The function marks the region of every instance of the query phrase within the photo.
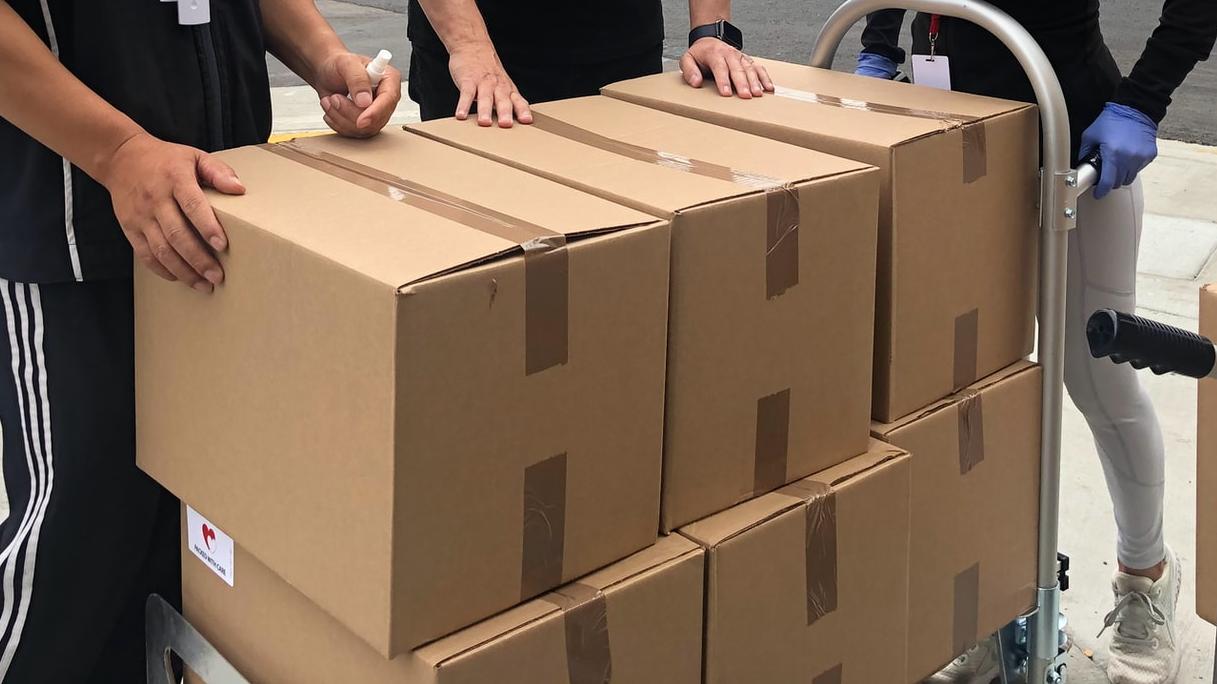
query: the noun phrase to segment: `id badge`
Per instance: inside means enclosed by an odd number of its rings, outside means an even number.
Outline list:
[[[949,57],[942,55],[912,55],[913,82],[916,84],[951,91],[951,83],[949,63]]]
[[[178,20],[180,25],[187,26],[201,25],[210,23],[210,0],[177,0],[178,12]]]

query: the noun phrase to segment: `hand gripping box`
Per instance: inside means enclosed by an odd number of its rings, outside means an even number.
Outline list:
[[[664,221],[399,130],[364,142],[321,137],[222,153],[249,189],[243,197],[211,197],[232,243],[223,258],[228,280],[210,297],[139,271],[136,283],[138,459],[142,468],[234,538],[237,544],[386,656],[402,653],[565,583],[654,543],[658,519],[670,234]]]
[[[866,450],[869,409],[878,172],[865,165],[601,97],[540,104],[534,110],[534,124],[505,130],[480,128],[472,121],[440,120],[409,127],[418,134],[472,151],[672,221],[672,271],[666,412],[662,528],[667,531],[840,462]]]

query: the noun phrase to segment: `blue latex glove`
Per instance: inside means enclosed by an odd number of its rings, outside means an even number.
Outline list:
[[[854,73],[859,75],[889,80],[895,78],[899,66],[893,61],[885,56],[874,53],[864,51],[859,53],[857,60],[857,66]]]
[[[1156,135],[1158,126],[1154,121],[1137,109],[1109,101],[1105,106],[1101,114],[1084,132],[1081,139],[1080,158],[1087,159],[1097,151],[1101,157],[1100,176],[1093,195],[1100,200],[1113,189],[1131,184],[1137,176],[1157,155]]]

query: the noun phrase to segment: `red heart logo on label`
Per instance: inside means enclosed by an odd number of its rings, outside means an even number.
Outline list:
[[[202,526],[202,532],[203,538],[209,550],[213,549],[213,543],[216,538],[216,531],[208,525],[204,523]]]

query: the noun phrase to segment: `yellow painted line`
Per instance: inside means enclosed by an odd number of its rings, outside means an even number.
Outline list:
[[[323,136],[332,134],[334,132],[328,130],[306,131],[301,131],[285,133],[273,134],[268,139],[268,143],[279,143],[294,139]]]

